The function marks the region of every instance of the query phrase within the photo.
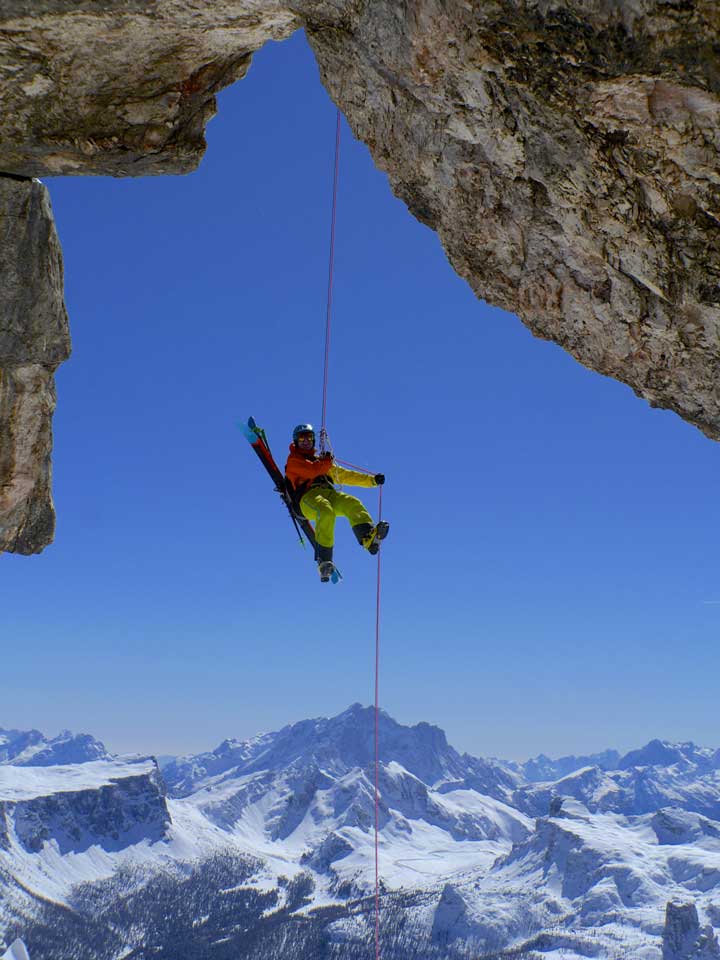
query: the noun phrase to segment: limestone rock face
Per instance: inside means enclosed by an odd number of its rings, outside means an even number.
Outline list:
[[[36,181],[0,178],[0,549],[29,554],[38,551],[52,541],[55,518],[51,495],[51,420],[55,405],[54,369],[69,355],[70,345],[67,316],[64,304],[62,258],[46,187]]]
[[[4,105],[0,122],[0,170],[30,176],[58,174],[104,174],[124,176],[188,172],[196,167],[205,148],[204,126],[215,113],[215,92],[246,74],[252,53],[268,39],[282,39],[300,25],[287,6],[268,0],[84,0],[3,0],[0,10],[0,102]]]
[[[432,0],[401,4],[377,1],[346,4],[306,3],[310,37],[327,87],[413,214],[438,231],[451,263],[481,297],[518,314],[535,335],[553,340],[590,368],[624,381],[653,404],[672,409],[717,440],[720,436],[720,8],[714,0],[680,4],[649,0],[486,0]]]
[[[720,7],[715,0],[338,0],[6,0],[0,6],[0,172],[26,177],[59,174],[139,175],[187,172],[196,166],[204,149],[204,125],[215,110],[214,93],[246,73],[253,50],[305,26],[326,87],[412,214],[437,231],[452,265],[481,298],[516,313],[537,336],[557,342],[585,365],[628,384],[651,404],[671,409],[715,439],[720,439]],[[1,422],[15,425],[0,451],[0,549],[39,550],[53,534],[49,484],[49,416],[54,400],[50,370],[67,353],[67,335],[51,317],[42,336],[30,337],[39,330],[46,278],[38,269],[24,313],[16,293],[8,322],[0,299]],[[5,339],[21,324],[26,357],[7,366]],[[11,186],[3,184],[0,205],[7,205]]]

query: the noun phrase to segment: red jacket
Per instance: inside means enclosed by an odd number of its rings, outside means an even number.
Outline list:
[[[374,475],[343,468],[334,462],[331,455],[316,457],[314,453],[309,455],[298,449],[294,443],[290,445],[290,452],[285,469],[286,477],[292,485],[295,497],[298,502],[311,486],[321,485],[330,486],[336,483],[365,487],[376,486]]]
[[[333,469],[333,461],[331,456],[318,458],[313,454],[306,454],[293,443],[289,448],[290,453],[285,468],[285,475],[292,485],[295,493],[298,498],[305,493],[314,480],[327,475]]]

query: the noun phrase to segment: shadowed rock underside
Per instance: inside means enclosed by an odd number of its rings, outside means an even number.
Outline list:
[[[63,298],[63,264],[46,187],[36,181],[0,177],[0,375],[0,549],[27,554],[38,551],[52,540],[55,522],[51,493],[52,414],[55,407],[54,370],[70,353],[68,323]]]

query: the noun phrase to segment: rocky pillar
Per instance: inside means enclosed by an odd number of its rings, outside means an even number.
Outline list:
[[[693,903],[682,904],[669,902],[666,909],[666,918],[662,944],[662,960],[718,960],[720,956],[720,947],[710,924],[701,931],[697,910]]]
[[[51,493],[52,416],[55,405],[54,370],[70,353],[68,322],[63,296],[63,263],[47,189],[39,181],[0,175],[0,550],[28,554],[39,552],[53,539],[55,517]]]

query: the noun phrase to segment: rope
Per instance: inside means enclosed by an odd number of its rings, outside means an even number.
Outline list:
[[[375,637],[375,944],[376,960],[380,960],[380,916],[378,835],[379,831],[379,689],[381,598],[381,560],[382,550],[378,550],[377,558],[376,622]],[[382,485],[379,489],[378,514],[378,523],[382,518]]]
[[[333,289],[337,198],[341,125],[341,112],[337,109],[330,243],[326,317],[321,427],[320,432],[320,453],[324,452],[330,448],[326,426]],[[380,960],[380,896],[379,873],[379,690],[380,627],[381,601],[381,549],[377,555],[376,620],[375,629],[375,729],[374,733],[375,749],[375,830],[374,844],[375,852],[375,952],[376,960]],[[369,474],[374,472],[336,458],[337,462],[346,466]],[[378,523],[382,518],[382,486],[379,486]]]
[[[375,812],[374,846],[375,864],[375,952],[376,960],[380,960],[380,896],[379,873],[379,721],[380,717],[379,704],[380,631],[381,617],[381,563],[382,549],[377,555],[376,617],[375,622],[375,726],[374,735],[375,757],[375,794],[374,798]],[[369,474],[375,472],[335,457],[335,461],[344,466]],[[378,489],[379,496],[378,503],[378,523],[382,518],[382,497],[383,489],[381,485]]]
[[[341,459],[337,457],[334,457],[335,462],[339,464],[369,475],[373,475],[377,472],[368,468],[362,467]]]
[[[339,107],[337,111],[335,149],[332,204],[330,241],[326,317],[322,410],[322,416],[320,434],[320,453],[325,452],[328,448],[326,422],[328,383],[333,287],[337,197],[341,124],[341,115]]]

